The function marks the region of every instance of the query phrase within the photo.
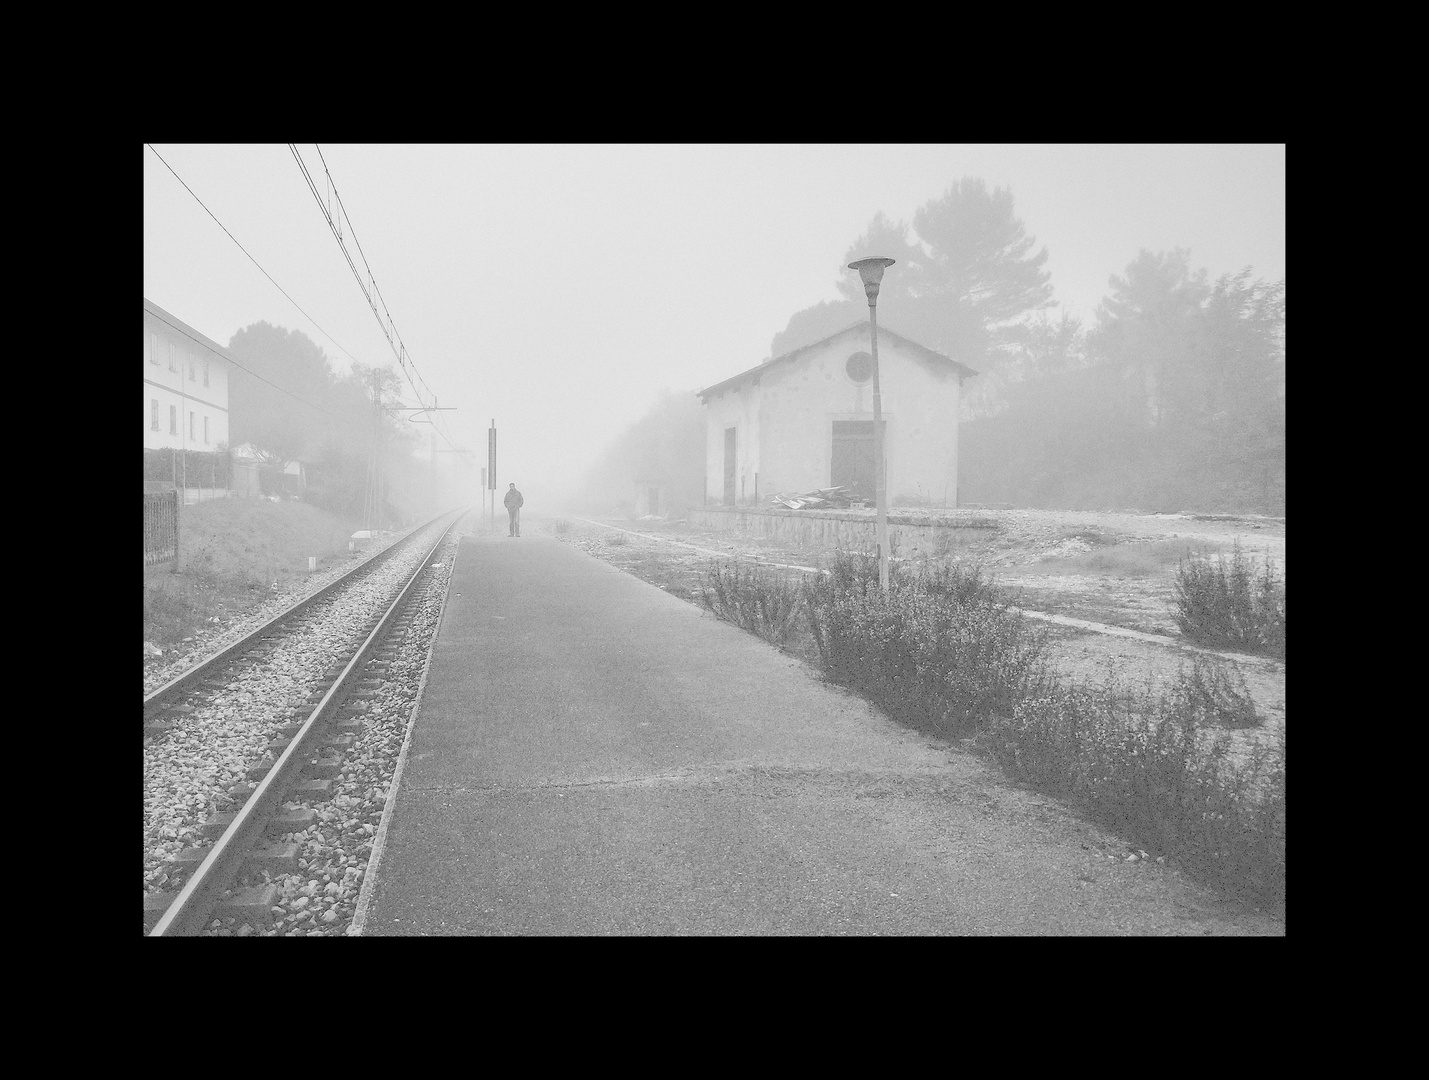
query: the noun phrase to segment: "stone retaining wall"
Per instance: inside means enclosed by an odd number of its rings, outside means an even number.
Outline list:
[[[873,553],[876,549],[876,523],[874,511],[837,511],[731,508],[710,508],[689,511],[688,520],[703,527],[767,539],[785,545],[816,551],[859,551]],[[972,512],[948,512],[935,516],[892,512],[888,513],[890,554],[906,558],[943,559],[962,548],[988,540],[999,531],[995,520]]]

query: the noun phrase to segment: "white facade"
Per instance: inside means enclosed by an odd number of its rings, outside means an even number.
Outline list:
[[[229,376],[232,364],[225,349],[146,299],[144,303],[144,445],[146,449],[167,447],[211,452],[227,446],[229,438]]]
[[[769,495],[845,485],[872,500],[872,391],[869,325],[864,321],[817,343],[773,359],[701,392],[706,408],[706,497],[708,504],[743,505],[767,503]],[[958,421],[962,380],[976,371],[879,326],[879,376],[885,435],[885,471],[891,505],[957,505]]]

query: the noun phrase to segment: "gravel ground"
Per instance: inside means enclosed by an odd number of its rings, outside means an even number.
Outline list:
[[[343,753],[343,771],[334,781],[332,797],[323,802],[287,801],[283,809],[313,808],[318,822],[308,829],[283,836],[282,842],[299,844],[299,873],[274,877],[265,872],[237,881],[236,888],[273,883],[280,887],[270,926],[254,926],[234,920],[213,920],[207,933],[216,936],[341,936],[346,933],[356,909],[400,753],[417,701],[418,691],[441,616],[460,532],[456,529],[434,557],[415,603],[410,630],[362,713],[363,728],[352,747]]]
[[[274,589],[270,598],[260,605],[226,622],[218,616],[211,616],[206,630],[164,651],[161,656],[153,656],[146,650],[143,663],[143,693],[147,695],[206,658],[233,644],[305,598],[322,589],[353,569],[361,560],[386,550],[389,544],[368,552],[354,553],[345,563],[316,572],[303,579],[301,589],[285,588]],[[401,543],[402,537],[396,537],[390,543]]]
[[[313,804],[320,823],[284,839],[301,845],[300,873],[276,879],[281,891],[271,928],[215,922],[208,932],[223,936],[336,936],[345,933],[353,915],[443,602],[459,530],[455,530],[424,585],[412,631],[367,709],[364,726],[327,803]],[[257,761],[287,711],[304,700],[347,643],[336,645],[330,630],[248,668],[146,750],[145,893],[165,888],[164,861],[186,846],[203,843],[197,830],[209,812],[227,807],[226,791]],[[1067,532],[1082,528],[1103,531],[1121,543],[1172,538],[1227,543],[1238,538],[1247,549],[1265,552],[1284,570],[1284,523],[1263,519],[1197,519],[1187,515],[1110,515],[1031,511],[991,511],[1002,531],[977,556],[1007,584],[1022,570],[1044,560],[1083,553],[1092,546]],[[611,529],[567,519],[560,538],[693,602],[713,552],[807,565],[819,554],[675,523],[633,522],[620,543]],[[1188,656],[1180,650],[1096,634],[1053,631],[1055,661],[1069,678],[1087,679],[1113,672],[1123,679],[1168,680]],[[145,664],[145,692],[163,684],[198,657],[241,637],[301,597],[280,596],[242,620],[194,643],[185,655]],[[1249,659],[1238,666],[1257,705],[1277,723],[1284,724],[1284,666]],[[1085,595],[1107,584],[1088,574],[1089,581],[1065,584],[1068,596]],[[634,535],[642,531],[707,549],[696,551]],[[1235,735],[1245,740],[1273,739],[1274,726]],[[309,578],[309,593],[341,573],[338,569]],[[352,612],[335,616],[340,624],[361,625],[361,617]],[[528,526],[554,532],[551,520],[528,519]]]
[[[248,769],[260,761],[277,730],[314,690],[327,685],[326,673],[364,640],[368,623],[419,564],[420,544],[413,544],[414,551],[395,556],[360,583],[324,604],[267,658],[231,671],[223,688],[206,692],[170,714],[175,726],[165,735],[144,740],[144,893],[170,889],[168,861],[186,846],[205,847],[200,827],[210,813],[235,808],[227,790],[244,780]],[[294,596],[274,601],[277,611],[293,603]],[[257,620],[243,629],[231,628],[229,632],[240,635],[258,626]],[[346,809],[353,792],[345,791],[341,808]]]

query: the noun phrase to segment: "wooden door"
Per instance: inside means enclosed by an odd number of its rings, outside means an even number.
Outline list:
[[[849,488],[853,499],[875,500],[874,476],[875,442],[873,421],[864,421],[834,421],[832,425],[832,438],[830,460],[830,485]]]

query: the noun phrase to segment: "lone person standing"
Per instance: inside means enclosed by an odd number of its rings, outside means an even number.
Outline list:
[[[508,511],[510,522],[510,537],[520,537],[520,509],[524,502],[524,498],[512,482],[502,502]]]

